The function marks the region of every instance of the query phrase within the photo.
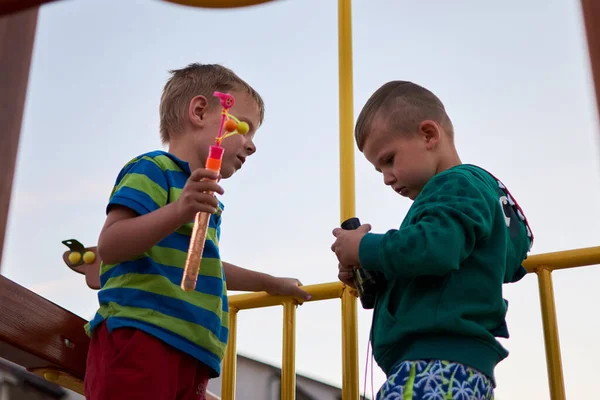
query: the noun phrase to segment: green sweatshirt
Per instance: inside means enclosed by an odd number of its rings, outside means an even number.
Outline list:
[[[527,256],[531,243],[525,223],[506,202],[505,192],[501,191],[497,180],[483,169],[470,165],[459,165],[437,175],[430,180],[417,197],[398,230],[391,230],[384,234],[369,233],[360,241],[359,256],[362,269],[383,272],[387,282],[385,290],[378,295],[374,311],[371,338],[375,359],[387,376],[398,362],[409,360],[437,359],[458,362],[479,370],[494,380],[494,367],[509,354],[494,337],[509,337],[505,319],[508,303],[502,296],[502,284],[520,280],[526,272],[521,263]]]

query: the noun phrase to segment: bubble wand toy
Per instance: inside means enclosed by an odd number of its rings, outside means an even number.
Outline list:
[[[221,119],[218,135],[215,140],[215,144],[210,146],[205,168],[219,174],[221,167],[224,150],[220,143],[227,137],[237,134],[246,134],[250,128],[246,122],[241,121],[229,113],[229,109],[234,105],[235,101],[234,97],[230,94],[215,91],[213,95],[220,99],[220,105],[222,106]],[[190,242],[181,284],[181,288],[185,291],[194,291],[196,286],[199,271],[211,214],[207,212],[198,212],[195,216]],[[224,132],[228,132],[227,134],[223,135]]]

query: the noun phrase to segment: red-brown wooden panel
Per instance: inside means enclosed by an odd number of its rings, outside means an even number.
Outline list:
[[[2,257],[6,226],[7,222],[16,160],[29,75],[30,63],[36,28],[38,10],[35,8],[18,14],[0,17],[0,263]]]
[[[86,360],[89,343],[89,339],[85,333],[83,327],[86,321],[76,315],[12,281],[4,276],[0,276],[0,357],[10,360],[29,369],[51,367],[63,370],[82,380],[85,373]]]
[[[600,118],[600,0],[582,0],[581,2],[587,38],[589,55],[593,80],[595,87],[596,102],[598,113],[598,118]]]
[[[15,13],[35,7],[48,3],[53,2],[58,0],[0,0],[0,16]]]

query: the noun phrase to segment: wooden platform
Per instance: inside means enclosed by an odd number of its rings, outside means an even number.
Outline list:
[[[0,356],[52,381],[77,392],[82,393],[89,339],[82,328],[87,321],[12,281],[4,276],[0,276]]]

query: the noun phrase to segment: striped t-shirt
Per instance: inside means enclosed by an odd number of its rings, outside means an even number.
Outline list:
[[[100,307],[95,316],[86,327],[88,335],[104,320],[109,331],[119,327],[133,327],[153,335],[181,351],[194,357],[214,370],[213,377],[219,376],[228,337],[228,306],[226,284],[219,252],[220,223],[223,206],[219,201],[219,209],[211,217],[195,292],[186,292],[180,288],[193,222],[184,225],[137,258],[114,265],[101,264],[100,275],[101,287],[98,294]],[[117,177],[107,208],[107,213],[114,204],[130,208],[140,215],[147,214],[177,200],[190,174],[190,169],[187,163],[164,151],[155,151],[137,157],[126,164]]]

